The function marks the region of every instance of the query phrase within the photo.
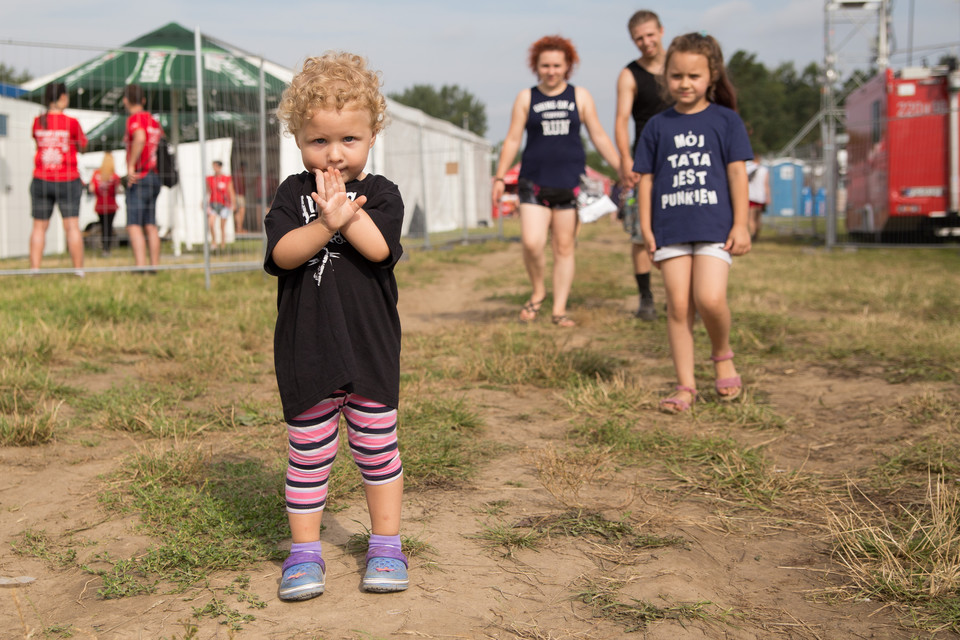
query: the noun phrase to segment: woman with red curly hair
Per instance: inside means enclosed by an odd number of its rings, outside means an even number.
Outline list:
[[[535,42],[529,50],[529,66],[539,79],[537,85],[521,91],[516,98],[507,135],[503,142],[493,188],[493,201],[496,208],[504,192],[504,176],[512,164],[526,131],[527,138],[521,161],[518,184],[520,205],[519,210],[524,261],[532,286],[532,294],[520,311],[520,321],[534,321],[546,297],[545,279],[546,265],[545,249],[548,235],[552,238],[553,264],[553,287],[552,320],[555,325],[566,328],[575,326],[566,309],[575,271],[575,235],[578,221],[576,208],[580,177],[585,172],[586,156],[580,136],[581,125],[585,126],[590,139],[607,163],[619,171],[619,154],[600,124],[593,99],[587,90],[568,83],[572,70],[579,61],[576,49],[569,40],[560,36],[546,36]]]

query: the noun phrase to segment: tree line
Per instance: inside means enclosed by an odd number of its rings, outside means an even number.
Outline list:
[[[813,62],[798,72],[791,61],[771,69],[758,60],[755,54],[738,49],[727,61],[727,71],[737,90],[740,115],[748,127],[755,153],[768,154],[781,150],[803,126],[816,115],[820,107],[820,67]],[[438,88],[425,84],[417,84],[401,92],[388,94],[390,98],[402,104],[419,109],[430,115],[450,122],[482,137],[487,134],[487,117],[484,104],[468,90],[458,85],[444,85]],[[19,84],[32,79],[28,71],[21,72],[0,62],[0,83]],[[588,165],[611,175],[613,173],[593,149],[588,152]],[[815,127],[809,135],[811,141],[820,133]],[[857,71],[858,78],[863,79],[867,74]]]
[[[727,71],[737,90],[739,111],[750,132],[754,151],[758,154],[774,153],[782,149],[805,124],[819,112],[821,68],[813,62],[799,72],[790,61],[771,69],[757,60],[756,55],[739,49],[727,62]],[[389,97],[402,104],[419,109],[430,115],[450,122],[482,136],[486,135],[487,121],[484,104],[467,90],[457,85],[444,85],[438,89],[430,85],[419,84],[398,93],[392,93]],[[588,148],[588,165],[613,177],[614,173],[596,151]],[[811,141],[820,133],[816,127],[809,135]]]

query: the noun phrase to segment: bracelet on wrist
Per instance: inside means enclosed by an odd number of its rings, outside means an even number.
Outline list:
[[[494,182],[504,182],[504,178],[500,177],[495,177],[494,180]]]

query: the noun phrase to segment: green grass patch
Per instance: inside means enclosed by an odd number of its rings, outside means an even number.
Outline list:
[[[54,439],[57,429],[56,425],[57,408],[50,411],[43,411],[36,413],[15,413],[9,416],[0,413],[0,446],[36,446],[49,443]]]
[[[636,599],[620,600],[619,591],[627,584],[622,580],[601,579],[587,579],[575,595],[576,599],[590,607],[594,617],[609,620],[622,626],[627,633],[645,630],[651,623],[668,620],[674,620],[679,622],[724,620],[732,615],[729,610],[710,610],[716,608],[708,601],[669,604],[665,606],[658,606],[650,602]]]
[[[53,537],[42,530],[25,530],[19,534],[16,540],[11,543],[11,548],[16,555],[35,557],[43,560],[53,566],[62,568],[74,565],[77,558],[77,551],[73,546]]]
[[[443,487],[456,486],[474,475],[479,462],[493,453],[489,444],[482,440],[482,422],[477,412],[463,399],[446,398],[438,400],[425,398],[408,401],[401,409],[398,433],[404,470],[405,486],[411,488]]]
[[[197,450],[171,450],[160,454],[137,454],[113,480],[118,486],[102,495],[102,502],[114,510],[137,513],[141,530],[159,541],[153,547],[129,559],[100,558],[108,567],[87,566],[88,571],[102,577],[101,597],[110,598],[153,592],[159,583],[171,583],[175,589],[182,590],[205,579],[210,572],[220,570],[238,570],[265,559],[278,559],[283,555],[276,547],[288,534],[282,487],[282,476],[257,460],[215,460]]]

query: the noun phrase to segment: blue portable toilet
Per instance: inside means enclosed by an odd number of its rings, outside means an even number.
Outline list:
[[[801,200],[800,215],[807,217],[812,217],[814,209],[813,197],[811,188],[807,186],[803,186],[801,190]]]
[[[775,159],[771,164],[770,171],[771,202],[765,215],[773,216],[790,217],[803,215],[801,192],[803,188],[804,174],[802,163],[792,158]]]
[[[819,187],[814,200],[814,209],[816,217],[825,217],[826,213],[826,192],[824,187]]]

